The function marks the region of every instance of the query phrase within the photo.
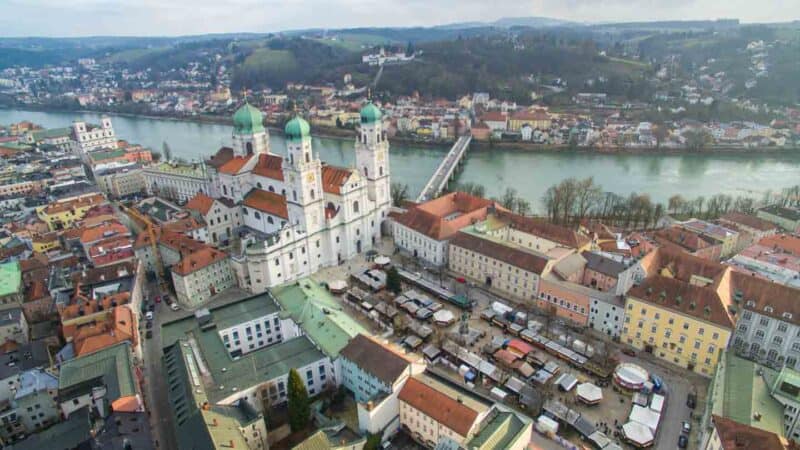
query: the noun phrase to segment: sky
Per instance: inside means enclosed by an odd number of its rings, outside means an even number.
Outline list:
[[[780,22],[800,19],[800,0],[381,0],[82,0],[0,0],[0,36],[94,36],[98,35],[163,36],[232,32],[269,32],[309,28],[334,28],[399,26],[428,26],[467,21],[490,21],[504,17],[541,16],[582,22],[637,21],[737,18],[744,22]]]

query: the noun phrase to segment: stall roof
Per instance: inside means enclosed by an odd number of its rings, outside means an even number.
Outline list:
[[[656,432],[660,419],[660,414],[647,408],[642,407],[638,405],[634,405],[629,416],[629,420],[631,421],[640,423],[646,426],[654,433]]]
[[[508,381],[505,383],[505,387],[517,394],[520,394],[521,390],[525,386],[524,382],[515,377],[510,377]]]
[[[654,436],[652,430],[645,425],[635,421],[631,421],[623,425],[623,433],[628,440],[640,446],[646,446],[653,442]]]

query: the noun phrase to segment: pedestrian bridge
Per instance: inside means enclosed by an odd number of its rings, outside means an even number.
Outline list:
[[[438,197],[447,186],[449,181],[453,179],[456,168],[460,166],[466,154],[473,136],[461,136],[454,144],[436,170],[417,198],[418,203],[430,200]]]

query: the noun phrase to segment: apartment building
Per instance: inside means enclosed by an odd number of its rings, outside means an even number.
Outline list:
[[[178,302],[188,308],[194,308],[203,304],[216,294],[237,285],[237,280],[232,271],[228,254],[209,247],[205,247],[183,258],[171,268],[173,282]]]

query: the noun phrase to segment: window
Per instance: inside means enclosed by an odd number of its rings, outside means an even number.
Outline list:
[[[316,190],[312,189],[310,191],[310,197],[312,200],[315,199],[315,191]]]
[[[358,213],[359,211],[359,205],[358,201],[354,201],[353,205],[353,209],[354,213]]]

